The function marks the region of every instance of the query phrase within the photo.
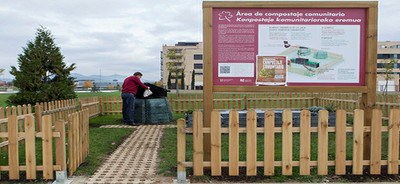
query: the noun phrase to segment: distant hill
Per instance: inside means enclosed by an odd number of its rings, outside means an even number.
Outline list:
[[[117,82],[123,82],[123,80],[128,76],[118,75],[116,74],[107,76],[101,75],[90,75],[88,76],[76,73],[71,73],[71,77],[74,77],[76,81],[77,80],[92,80],[96,82]]]

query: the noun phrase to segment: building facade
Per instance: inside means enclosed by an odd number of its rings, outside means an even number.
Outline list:
[[[378,57],[377,64],[377,91],[386,91],[386,87],[388,92],[399,91],[399,86],[400,64],[399,62],[400,58],[400,42],[395,42],[388,41],[384,42],[378,42],[377,59]],[[389,62],[392,61],[392,63]],[[390,67],[387,66],[390,65]]]
[[[178,89],[193,90],[199,90],[203,89],[203,44],[200,42],[179,42],[173,46],[163,45],[161,53],[161,78],[164,88],[171,89],[176,89],[177,86]],[[170,53],[172,52],[176,54],[173,57]]]

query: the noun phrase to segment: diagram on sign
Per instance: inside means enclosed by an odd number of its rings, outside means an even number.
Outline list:
[[[287,41],[283,41],[283,47],[288,49],[277,55],[283,55],[287,56],[287,63],[288,71],[294,73],[310,77],[327,71],[335,65],[339,63],[344,61],[342,55],[335,53],[303,46],[292,45]]]
[[[352,35],[359,35],[360,26],[344,25],[259,25],[258,33],[258,56],[286,56],[286,66],[287,70],[286,77],[286,84],[299,83],[350,83],[359,81],[360,58],[356,53],[360,53],[359,37]]]

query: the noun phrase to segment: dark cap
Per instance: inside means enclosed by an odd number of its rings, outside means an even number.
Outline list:
[[[137,76],[142,76],[144,75],[140,72],[136,72],[132,75]]]

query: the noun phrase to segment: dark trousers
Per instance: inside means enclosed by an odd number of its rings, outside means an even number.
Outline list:
[[[135,124],[134,121],[135,100],[135,95],[131,93],[122,93],[121,95],[123,103],[122,106],[123,119],[124,123],[131,124],[131,125]]]

